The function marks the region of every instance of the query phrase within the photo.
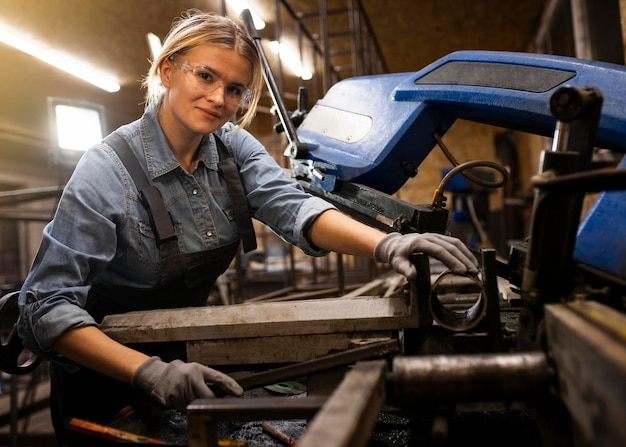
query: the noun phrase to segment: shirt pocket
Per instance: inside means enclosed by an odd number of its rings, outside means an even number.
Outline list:
[[[136,244],[136,251],[138,259],[141,262],[153,266],[158,266],[160,263],[160,259],[156,236],[149,221],[139,219],[134,224]]]
[[[161,261],[159,247],[157,243],[157,236],[150,221],[142,220],[137,220],[135,225],[136,231],[137,248],[136,250],[139,261],[154,266],[159,266]],[[183,238],[182,230],[183,226],[179,223],[173,223],[174,231],[176,235],[179,246],[180,248],[180,242]]]

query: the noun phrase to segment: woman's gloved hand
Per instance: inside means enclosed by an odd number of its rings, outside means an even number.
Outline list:
[[[439,260],[455,273],[460,274],[470,273],[474,274],[478,272],[478,265],[477,260],[465,244],[457,238],[436,233],[412,233],[408,234],[390,233],[382,238],[377,244],[374,250],[374,259],[378,262],[389,263],[397,273],[404,275],[409,280],[415,279],[417,272],[409,257],[414,253],[421,252]]]
[[[146,392],[161,405],[166,408],[174,408],[180,411],[184,411],[190,402],[199,398],[213,398],[217,395],[209,387],[217,388],[227,394],[242,396],[244,391],[237,382],[227,375],[198,363],[186,363],[180,360],[175,360],[169,363],[164,362],[158,357],[151,357],[140,365],[131,377],[131,385]]]

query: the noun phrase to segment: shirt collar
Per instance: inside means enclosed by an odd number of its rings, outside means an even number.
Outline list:
[[[140,134],[145,157],[149,174],[152,179],[168,173],[181,166],[170,149],[166,138],[156,116],[156,109],[151,105],[144,113],[140,122]],[[210,169],[217,169],[217,164],[219,160],[214,141],[208,134],[203,137],[198,150],[198,155],[197,159]]]

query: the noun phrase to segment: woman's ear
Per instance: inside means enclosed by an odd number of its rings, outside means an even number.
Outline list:
[[[171,79],[172,73],[174,69],[173,62],[168,58],[162,61],[159,71],[161,83],[166,88],[170,88],[171,83]]]

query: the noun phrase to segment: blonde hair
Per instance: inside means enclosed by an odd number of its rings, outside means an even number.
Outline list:
[[[153,105],[157,108],[161,105],[165,90],[160,80],[160,68],[163,62],[177,54],[184,53],[200,45],[211,45],[233,50],[249,61],[251,70],[251,80],[249,86],[251,93],[251,99],[247,103],[247,110],[237,123],[243,128],[251,122],[255,115],[263,81],[262,69],[259,54],[254,43],[245,31],[230,19],[213,13],[204,12],[194,8],[186,11],[174,20],[171,28],[163,43],[161,52],[152,63],[147,75],[142,83],[146,90],[146,107]]]

